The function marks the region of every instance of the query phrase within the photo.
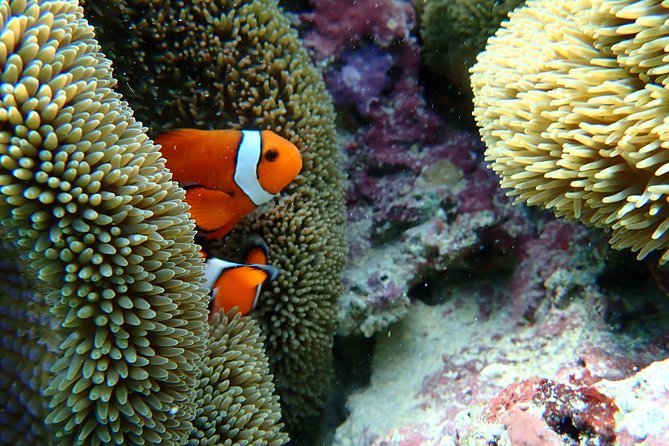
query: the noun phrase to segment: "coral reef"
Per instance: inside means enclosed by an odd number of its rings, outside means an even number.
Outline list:
[[[212,317],[209,323],[209,340],[205,357],[202,366],[202,373],[195,397],[198,407],[195,414],[194,429],[190,436],[189,446],[200,446],[222,444],[230,445],[234,444],[280,446],[288,441],[288,436],[281,431],[283,424],[279,422],[281,414],[278,397],[274,395],[274,387],[263,345],[264,338],[259,328],[252,318],[235,313],[226,314],[219,312]]]
[[[2,104],[0,111],[0,212],[5,251],[16,250],[19,280],[9,278],[3,296],[3,373],[18,375],[28,391],[10,404],[24,404],[33,421],[46,414],[44,421],[58,444],[145,443],[184,444],[190,431],[195,408],[194,392],[206,335],[206,296],[202,286],[202,263],[194,239],[193,223],[187,219],[183,191],[174,184],[159,154],[114,88],[108,61],[99,53],[92,29],[83,18],[76,2],[1,2]],[[34,432],[28,416],[22,417],[2,420],[2,439],[8,438],[7,430]],[[14,382],[4,377],[2,395],[10,399],[16,391]],[[46,349],[54,352],[42,359],[36,353]],[[16,302],[18,296],[26,298],[25,309]],[[54,362],[46,373],[50,357]]]
[[[659,445],[669,443],[669,433],[666,428],[669,424],[669,412],[665,409],[669,396],[669,390],[666,385],[669,379],[669,360],[665,359],[651,364],[637,373],[624,380],[601,380],[595,385],[596,390],[609,397],[614,399],[619,409],[615,416],[616,435],[620,444],[630,444]]]
[[[362,334],[370,336],[402,318],[408,310],[412,291],[420,295],[423,287],[456,276],[474,265],[482,252],[505,254],[526,235],[532,231],[532,226],[524,215],[524,210],[512,206],[497,187],[495,177],[486,169],[478,155],[480,144],[471,133],[449,131],[443,138],[443,142],[416,146],[409,150],[400,145],[376,149],[370,152],[352,142],[349,146],[351,185],[348,196],[351,255],[344,278],[345,290],[340,300],[339,329],[342,334]]]
[[[557,216],[576,219],[611,232],[611,245],[617,249],[630,248],[640,260],[656,250],[660,253],[659,263],[669,260],[669,209],[667,205],[667,133],[663,118],[666,114],[667,96],[662,83],[667,80],[660,61],[665,53],[664,47],[656,45],[666,31],[652,23],[669,12],[666,6],[633,1],[557,2],[530,0],[525,7],[516,9],[480,55],[471,76],[475,108],[474,114],[487,149],[486,158],[502,179],[501,184],[518,200],[552,209]]]
[[[522,4],[525,0],[413,0],[417,11],[420,34],[423,44],[422,51],[424,64],[434,71],[447,77],[456,85],[466,92],[470,91],[467,73],[468,69],[475,63],[477,54],[483,51],[487,39],[492,36],[510,11]]]
[[[528,434],[528,420],[537,420],[539,424],[529,423],[533,430],[544,424],[546,428],[541,429],[545,434],[544,442],[548,437],[557,445],[561,444],[559,433],[579,442],[595,442],[602,445],[613,445],[615,438],[615,415],[619,410],[612,398],[601,393],[592,386],[576,387],[547,379],[531,378],[510,385],[488,403],[484,411],[484,417],[488,423],[501,422],[506,426],[511,443],[530,439],[532,434]],[[543,418],[543,422],[539,421],[537,417]]]
[[[352,105],[355,113],[347,119],[347,128],[356,133],[354,143],[367,149],[368,153],[388,151],[399,152],[414,144],[421,144],[434,141],[440,129],[441,122],[425,101],[423,88],[420,84],[420,50],[416,38],[412,33],[415,26],[415,17],[410,3],[403,0],[360,0],[314,0],[313,9],[298,16],[304,31],[304,44],[311,49],[313,58],[325,67],[325,79],[337,105],[345,110]]]
[[[362,42],[368,39],[374,41],[376,45],[385,48],[398,41],[404,43],[413,39],[410,35],[414,20],[414,13],[410,3],[400,0],[312,0],[313,10],[301,15],[300,20],[311,25],[311,29],[305,33],[304,40],[306,45],[315,50],[317,59],[322,59],[338,55],[342,50],[355,48]]]
[[[120,80],[120,88],[140,118],[154,131],[168,127],[233,128],[269,128],[291,140],[302,151],[304,166],[301,175],[281,196],[262,212],[252,215],[223,246],[211,247],[222,255],[234,250],[240,237],[251,231],[263,237],[269,246],[273,263],[284,272],[261,296],[257,313],[267,337],[267,348],[287,422],[294,428],[306,417],[318,412],[324,402],[331,375],[331,351],[335,326],[335,304],[341,289],[340,280],[346,249],[343,237],[344,215],[344,180],[340,167],[341,156],[336,145],[332,104],[318,71],[314,68],[291,27],[274,0],[237,1],[222,0],[211,2],[155,2],[131,1],[85,2],[87,14],[102,31],[102,45],[128,83]]]
[[[339,331],[343,334],[362,334],[370,336],[403,317],[409,307],[411,290],[443,274],[446,269],[458,270],[468,257],[487,246],[496,244],[500,247],[528,229],[522,218],[522,210],[512,208],[499,192],[494,176],[487,172],[482,163],[480,138],[470,132],[449,129],[426,101],[424,89],[420,82],[420,49],[413,33],[415,23],[410,2],[395,0],[357,2],[342,15],[340,2],[316,0],[311,11],[298,14],[307,45],[311,47],[313,57],[325,67],[325,80],[342,112],[340,122],[345,133],[346,169],[350,179],[347,195],[349,243],[351,247],[348,266],[344,275],[345,290],[339,303]]]
[[[667,428],[666,399],[669,393],[664,383],[669,375],[669,359],[653,363],[625,379],[602,379],[584,386],[564,384],[545,379],[534,378],[510,385],[487,403],[484,409],[484,418],[490,423],[497,421],[505,428],[490,436],[492,425],[488,425],[488,435],[482,430],[475,434],[465,435],[463,444],[477,444],[476,441],[495,441],[501,445],[511,444],[546,445],[564,445],[558,433],[562,433],[571,444],[596,444],[609,445],[616,444],[635,445],[666,444],[669,440]]]
[[[375,45],[367,45],[355,51],[351,50],[343,51],[340,56],[341,60],[341,66],[337,68],[331,67],[325,72],[325,81],[336,103],[341,107],[352,106],[362,116],[370,117],[371,108],[375,106],[374,99],[379,97],[384,90],[389,86],[391,81],[389,73],[393,65],[393,59],[391,55],[383,51]]]
[[[601,238],[580,226],[570,224],[556,220],[549,220],[543,224],[540,235],[533,237],[522,237],[514,248],[515,260],[514,271],[508,284],[511,295],[508,304],[514,313],[529,321],[535,320],[536,313],[549,297],[553,305],[560,307],[567,305],[574,294],[580,293],[592,286],[593,275],[600,275],[605,267],[604,252],[601,247],[604,242]],[[573,245],[587,247],[588,250],[574,249]]]
[[[469,132],[451,128],[463,122],[446,121],[435,114],[442,91],[425,90],[418,66],[422,52],[414,35],[414,17],[400,13],[390,33],[387,17],[407,4],[401,1],[339,2],[313,0],[309,11],[295,14],[316,61],[324,67],[325,79],[341,112],[339,121],[345,143],[350,182],[347,196],[350,250],[339,314],[342,365],[344,411],[332,443],[338,446],[348,445],[495,444],[606,444],[626,437],[620,420],[629,402],[600,388],[597,383],[635,381],[638,370],[669,355],[667,298],[655,289],[643,263],[635,263],[628,254],[610,251],[601,232],[557,219],[542,210],[511,205],[483,161],[480,140]],[[484,418],[484,410],[508,386],[544,382],[543,391],[507,411],[493,422]],[[642,444],[643,423],[664,419],[647,411],[634,429],[634,444]],[[643,403],[659,408],[661,386],[654,387],[658,394],[639,393]],[[630,32],[661,20],[645,12],[637,27],[621,28]],[[652,432],[659,445],[668,436],[666,426]],[[616,26],[628,23],[622,18],[605,22]],[[449,61],[443,61],[443,67],[458,72]],[[567,106],[557,98],[556,110]],[[501,83],[507,72],[496,72]],[[636,14],[640,8],[632,8],[624,14]],[[528,72],[536,67],[527,59]],[[542,182],[533,183],[542,194]]]
[[[497,268],[480,276],[466,276],[434,288],[430,305],[412,301],[411,311],[399,322],[377,335],[368,386],[356,389],[347,399],[348,418],[336,430],[334,445],[476,445],[487,444],[510,445],[509,437],[522,438],[532,445],[589,444],[596,438],[604,444],[634,431],[633,444],[643,444],[642,432],[651,433],[658,443],[669,440],[669,432],[661,417],[643,409],[646,404],[658,411],[666,392],[660,372],[647,382],[638,371],[669,355],[666,297],[638,277],[639,289],[611,287],[602,271],[607,251],[586,243],[588,230],[555,220],[544,227],[538,237],[523,240],[522,250],[530,255],[544,252],[533,260],[538,266],[521,280],[517,278],[531,262],[523,260],[513,270],[505,272]],[[643,312],[656,314],[655,318],[627,315],[625,325],[617,329],[610,319],[618,301],[634,301],[646,294],[658,308]],[[513,388],[524,388],[530,396],[507,406],[503,395],[514,395]],[[508,407],[514,410],[496,412],[500,419],[489,419],[492,408]],[[643,383],[644,391],[632,391],[633,382]],[[513,282],[529,281],[527,287],[512,287]],[[543,389],[533,389],[528,383],[543,383]],[[634,427],[629,426],[633,413],[639,416]],[[626,281],[634,277],[628,268]],[[532,308],[531,314],[516,309]],[[653,423],[653,427],[644,428],[644,423]]]

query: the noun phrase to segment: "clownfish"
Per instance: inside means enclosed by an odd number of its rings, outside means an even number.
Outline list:
[[[212,130],[180,129],[158,135],[155,142],[162,146],[161,152],[173,177],[186,191],[185,201],[191,206],[191,215],[200,231],[204,233],[206,239],[221,238],[228,234],[239,220],[259,206],[269,201],[296,178],[302,167],[302,157],[296,146],[272,131],[238,130]]]
[[[202,250],[200,254],[206,257],[205,286],[211,290],[210,316],[223,309],[226,313],[236,306],[241,315],[245,315],[255,308],[263,283],[269,280],[274,280],[279,273],[278,269],[268,264],[268,248],[263,242],[251,247],[247,252],[242,263],[231,262],[214,257],[208,257]]]

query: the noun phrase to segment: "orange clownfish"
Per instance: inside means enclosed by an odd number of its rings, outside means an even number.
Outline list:
[[[274,280],[278,274],[278,269],[268,264],[268,247],[262,243],[250,248],[247,252],[242,263],[231,262],[214,257],[208,257],[201,252],[206,259],[205,286],[211,289],[210,316],[222,309],[226,312],[237,306],[239,311],[243,316],[254,309],[261,291],[262,284],[269,280]]]
[[[162,147],[161,152],[174,179],[186,188],[186,201],[191,207],[191,215],[199,229],[205,233],[206,240],[226,236],[240,219],[257,207],[269,201],[296,178],[302,167],[301,154],[295,145],[270,130],[259,131],[251,130],[211,130],[179,129],[162,134],[155,139]]]

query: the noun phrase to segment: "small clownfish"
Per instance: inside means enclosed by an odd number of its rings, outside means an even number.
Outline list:
[[[206,258],[205,284],[211,291],[210,316],[222,309],[226,312],[237,306],[239,311],[243,316],[255,308],[263,283],[269,280],[274,280],[278,274],[278,269],[268,264],[268,249],[264,242],[251,247],[247,252],[242,263],[229,262],[215,257],[209,257],[201,251],[202,255]]]
[[[180,129],[167,132],[158,136],[155,142],[162,146],[161,152],[174,179],[186,189],[186,202],[190,205],[192,218],[208,240],[221,238],[228,234],[239,220],[259,206],[269,201],[296,178],[302,167],[302,157],[296,146],[272,131],[238,130],[210,130]]]

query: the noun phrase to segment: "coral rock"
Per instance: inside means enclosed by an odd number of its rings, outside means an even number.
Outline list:
[[[369,386],[356,389],[347,399],[348,418],[337,428],[333,445],[414,445],[455,444],[477,446],[486,444],[511,445],[522,444],[535,445],[576,442],[609,444],[622,438],[634,438],[630,445],[641,445],[645,434],[660,446],[668,437],[666,418],[666,366],[652,363],[668,356],[666,313],[660,321],[640,318],[624,329],[614,332],[602,316],[605,307],[616,295],[597,283],[597,268],[584,272],[580,263],[567,263],[558,265],[583,284],[569,292],[569,299],[558,306],[554,302],[547,281],[539,273],[528,276],[536,288],[543,286],[543,300],[535,310],[531,321],[513,307],[513,297],[504,276],[451,282],[440,290],[434,306],[412,301],[411,309],[401,320],[376,336]],[[542,242],[544,250],[559,253],[560,234],[554,227]],[[619,299],[631,299],[640,290],[627,290]],[[649,373],[636,375],[643,367],[648,367]],[[593,251],[584,245],[570,248]],[[496,408],[495,417],[490,419],[491,408]],[[656,299],[665,300],[656,290]]]
[[[398,0],[314,0],[314,11],[302,15],[302,20],[312,25],[313,29],[307,33],[304,39],[306,44],[317,52],[319,58],[327,57],[338,54],[343,50],[353,48],[359,41],[369,38],[373,39],[378,45],[387,46],[396,41],[401,41],[409,39],[409,34],[414,22],[413,8],[409,2]]]

